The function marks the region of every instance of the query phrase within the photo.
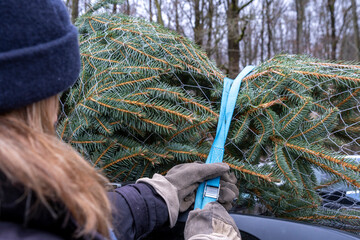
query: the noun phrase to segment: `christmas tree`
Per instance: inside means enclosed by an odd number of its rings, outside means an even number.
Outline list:
[[[110,180],[119,182],[130,181],[143,177],[151,176],[156,172],[164,174],[175,164],[206,159],[215,133],[215,125],[217,120],[224,76],[207,57],[202,50],[189,40],[156,24],[132,17],[120,15],[93,14],[100,5],[91,10],[76,21],[79,28],[82,71],[76,84],[62,96],[63,108],[58,127],[58,134],[66,142],[71,143],[94,167],[103,171]],[[266,208],[266,214],[298,220],[308,220],[356,231],[360,213],[349,209],[333,210],[322,207],[322,200],[316,190],[342,182],[355,188],[360,188],[359,163],[344,156],[359,154],[360,110],[360,66],[349,63],[339,63],[322,61],[305,56],[279,55],[257,66],[251,75],[243,79],[225,151],[224,159],[236,173],[239,179],[239,204],[249,207],[259,203]],[[332,178],[325,183],[316,178],[315,170],[325,172]]]
[[[209,143],[205,141],[210,128],[214,126],[218,114],[210,104],[215,83],[219,85],[224,76],[220,72],[199,48],[188,40],[158,25],[150,24],[145,21],[129,17],[104,15],[85,15],[78,21],[80,36],[81,59],[83,68],[78,81],[64,97],[64,114],[58,129],[60,137],[72,144],[89,159],[94,166],[102,169],[112,181],[129,181],[161,171],[165,171],[179,163],[206,159]]]

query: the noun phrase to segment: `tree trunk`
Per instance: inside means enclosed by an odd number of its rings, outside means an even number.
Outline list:
[[[228,46],[229,72],[228,74],[230,78],[235,78],[239,72],[239,68],[240,52],[239,43],[237,39],[239,35],[239,21],[237,12],[238,6],[238,0],[230,0],[229,6],[227,12],[227,24],[228,32],[227,30],[228,36]]]
[[[214,21],[215,25],[214,40],[214,44],[213,48],[215,53],[215,57],[216,65],[222,68],[223,62],[222,51],[221,53],[222,48],[220,47],[219,46],[219,42],[221,42],[222,37],[218,35],[221,30],[221,25],[220,20],[221,22],[221,17],[217,11],[216,10],[218,8],[215,8],[215,15]]]
[[[117,4],[113,4],[113,6],[112,13],[115,14],[116,14],[117,10]]]
[[[306,54],[311,54],[311,49],[312,45],[310,44],[309,44],[311,41],[311,28],[312,20],[310,19],[305,19],[305,30],[306,34],[305,32],[306,37],[305,42],[307,43],[305,48]],[[304,49],[304,44],[303,47]]]
[[[202,46],[203,34],[203,21],[202,13],[203,11],[204,10],[200,9],[200,0],[194,0],[194,13],[195,17],[194,36],[195,43],[199,45],[200,46]]]
[[[159,0],[154,0],[157,11],[157,21],[159,24],[164,26],[164,23],[162,18],[162,14],[161,7]]]
[[[262,12],[261,10],[262,16],[261,26],[260,35],[261,42],[260,51],[260,59],[262,63],[264,60],[264,46],[265,40],[264,36],[265,26],[265,4],[263,1],[262,8]]]
[[[270,7],[273,1],[271,0],[266,0],[266,8],[267,30],[268,34],[267,51],[267,58],[270,59],[271,57],[271,51],[272,35],[271,22],[270,11]]]
[[[175,0],[175,26],[176,32],[180,33],[180,26],[179,21],[178,6],[178,0]]]
[[[251,58],[251,62],[249,63],[254,64],[256,64],[256,61],[259,59],[257,58],[259,49],[260,41],[258,37],[256,36],[256,32],[252,34],[255,38],[254,46],[254,50]],[[257,29],[255,28],[254,28],[253,31]]]
[[[71,17],[73,23],[75,23],[76,20],[78,16],[79,12],[79,0],[72,0],[72,4]]]
[[[357,9],[356,1],[355,0],[351,0],[352,10],[353,19],[354,33],[354,37],[357,54],[357,60],[360,61],[360,43],[359,28],[358,24]]]
[[[303,49],[303,30],[304,12],[304,1],[302,0],[295,0],[296,12],[297,27],[296,28],[296,53],[298,54],[302,53]]]
[[[149,14],[150,22],[152,22],[153,15],[152,10],[152,0],[149,0]]]
[[[336,60],[337,39],[336,36],[335,18],[335,1],[337,0],[328,0],[328,4],[327,5],[329,11],[331,30],[331,58],[332,60]]]
[[[130,15],[130,4],[129,0],[126,0],[126,15]]]
[[[207,54],[209,57],[211,56],[213,51],[212,50],[211,46],[212,42],[213,24],[214,7],[213,0],[209,0],[209,5],[207,17],[208,21],[208,26],[207,39],[206,50]]]
[[[239,15],[240,11],[249,5],[254,0],[249,0],[245,3],[239,7],[238,4],[238,0],[231,0],[228,2],[227,17],[228,48],[229,70],[229,74],[230,78],[234,78],[238,75],[239,71],[240,55],[240,49],[239,42],[244,38],[245,34],[246,27],[248,22],[246,21],[240,32],[239,28],[239,24],[240,20]]]

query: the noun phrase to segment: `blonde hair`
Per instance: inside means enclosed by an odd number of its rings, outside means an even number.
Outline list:
[[[70,146],[64,143],[55,136],[54,117],[58,114],[59,103],[57,95],[49,98],[8,113],[0,115],[0,171],[14,184],[21,184],[27,190],[33,191],[42,204],[48,207],[50,201],[62,202],[68,210],[79,226],[75,234],[81,236],[98,232],[108,238],[108,229],[111,225],[111,206],[106,194],[105,186],[107,182],[106,178],[97,172]]]

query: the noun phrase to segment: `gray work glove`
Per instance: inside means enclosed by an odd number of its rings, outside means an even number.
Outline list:
[[[241,236],[239,231],[234,221],[225,209],[217,202],[211,202],[206,205],[202,210],[198,209],[191,211],[189,214],[185,227],[184,236],[185,234],[185,240],[241,240]]]
[[[173,227],[176,223],[179,212],[185,211],[194,203],[195,197],[195,191],[201,182],[226,174],[229,170],[228,164],[222,163],[204,164],[200,162],[181,164],[171,168],[165,176],[156,173],[151,179],[147,178],[140,178],[137,182],[142,182],[151,185],[159,195],[163,198],[167,205],[169,213],[170,227]]]
[[[230,210],[231,209],[235,199],[237,199],[239,195],[239,191],[237,187],[236,188],[237,179],[234,173],[232,172],[227,172],[221,176],[220,181],[220,191],[218,201],[226,210]]]

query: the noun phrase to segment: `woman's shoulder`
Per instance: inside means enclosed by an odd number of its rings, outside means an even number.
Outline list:
[[[57,235],[41,230],[42,229],[27,228],[17,223],[0,221],[0,240],[10,240],[8,239],[15,240],[63,240],[66,238],[63,238]],[[105,240],[105,238],[101,235],[97,233],[92,237],[86,238],[79,238],[82,240]]]
[[[47,232],[41,231],[42,230],[32,229],[26,228],[16,223],[8,222],[0,222],[0,240],[10,240],[8,239],[17,240],[48,240],[60,240],[64,239],[60,237]]]

